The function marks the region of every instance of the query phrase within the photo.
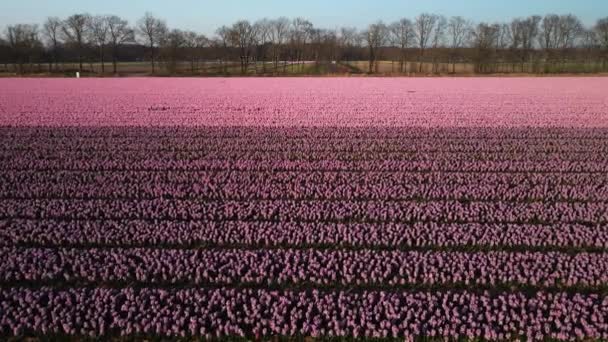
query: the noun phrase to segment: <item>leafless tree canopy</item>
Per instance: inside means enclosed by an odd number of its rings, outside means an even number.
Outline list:
[[[363,32],[363,36],[368,47],[369,51],[369,73],[376,71],[378,66],[377,62],[380,56],[378,56],[380,47],[381,47],[387,43],[388,37],[389,32],[387,27],[381,20],[375,23],[370,25],[367,30]]]
[[[243,19],[221,27],[208,37],[196,32],[169,28],[163,19],[147,13],[132,26],[127,20],[114,15],[92,15],[82,13],[63,18],[49,17],[41,25],[21,24],[5,27],[0,38],[0,71],[28,72],[44,63],[48,65],[48,72],[61,72],[71,63],[77,62],[79,71],[84,72],[83,62],[87,61],[90,71],[105,73],[106,55],[111,57],[115,75],[121,61],[149,61],[153,74],[158,70],[196,74],[212,73],[217,74],[257,74],[319,71],[324,72],[386,72],[387,61],[391,72],[404,74],[459,73],[458,68],[475,72],[519,72],[534,73],[557,72],[608,72],[608,18],[602,18],[587,27],[573,14],[553,14],[516,18],[507,22],[474,22],[458,16],[449,18],[429,13],[423,13],[412,18],[402,18],[388,25],[379,20],[362,30],[353,27],[319,28],[305,18],[266,18],[251,22]],[[367,60],[367,65],[357,64]]]
[[[87,37],[89,24],[91,19],[90,15],[86,14],[76,14],[67,18],[64,22],[62,26],[62,31],[65,40],[75,46],[77,50],[78,55],[79,71],[82,72],[83,68],[83,59],[84,47]]]
[[[106,17],[107,22],[107,26],[109,35],[110,44],[112,49],[112,55],[113,71],[115,75],[117,72],[118,54],[118,50],[120,46],[128,43],[135,43],[135,34],[134,30],[130,27],[128,21],[114,15]]]
[[[57,64],[57,51],[59,46],[60,40],[60,36],[62,28],[62,22],[60,18],[54,17],[48,17],[43,25],[43,34],[47,42],[50,51],[52,55],[52,59],[49,60],[49,64],[52,69],[53,63]]]
[[[150,56],[152,69],[152,73],[156,72],[155,71],[155,50],[164,38],[168,31],[166,23],[162,20],[155,17],[150,13],[146,13],[143,18],[140,19],[137,24],[137,28],[139,35],[142,39],[145,45],[149,46],[150,52]]]
[[[106,72],[105,71],[105,58],[105,49],[110,36],[109,33],[108,16],[95,16],[90,18],[88,22],[88,32],[90,41],[99,51],[102,73]]]
[[[389,28],[390,32],[391,40],[392,44],[400,48],[400,53],[399,68],[400,72],[404,72],[405,66],[406,61],[407,63],[407,54],[408,48],[412,47],[415,39],[416,39],[416,33],[412,21],[406,18],[403,18],[398,21],[391,24]]]

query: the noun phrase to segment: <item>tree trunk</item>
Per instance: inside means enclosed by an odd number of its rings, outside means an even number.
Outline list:
[[[100,48],[101,70],[102,75],[105,74],[105,69],[104,52],[104,48],[102,45]]]
[[[151,51],[151,58],[152,74],[156,73],[155,72],[155,68],[154,51],[154,47],[152,43],[150,47]]]
[[[54,45],[53,50],[53,61],[55,69],[57,69],[58,62],[57,53],[57,47],[58,46]]]
[[[82,50],[83,49],[79,48],[78,56],[79,66],[79,72],[82,73],[83,69],[83,65]]]
[[[113,74],[117,75],[117,49],[116,45],[113,45],[112,52],[112,58],[113,70]]]

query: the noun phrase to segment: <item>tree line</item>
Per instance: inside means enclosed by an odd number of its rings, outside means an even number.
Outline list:
[[[546,72],[608,71],[608,17],[600,19],[591,27],[587,27],[573,14],[559,15],[555,14],[517,18],[505,23],[476,23],[459,16],[449,18],[427,13],[421,14],[412,19],[404,18],[389,24],[379,21],[362,30],[352,27],[333,29],[318,28],[305,18],[289,18],[262,19],[252,23],[246,20],[239,20],[231,25],[218,28],[212,37],[195,32],[169,28],[165,21],[147,12],[143,17],[133,24],[116,15],[73,14],[67,18],[48,17],[43,24],[19,24],[7,26],[0,38],[0,63],[4,65],[4,70],[19,73],[66,71],[66,64],[76,64],[75,70],[82,72],[93,71],[93,63],[100,66],[101,73],[106,73],[106,63],[112,63],[112,73],[117,74],[119,62],[149,62],[151,73],[164,72],[175,73],[187,63],[189,73],[212,72],[222,74],[237,70],[246,75],[253,67],[256,73],[287,73],[295,67],[302,68],[307,64],[324,64],[332,66],[326,71],[337,70],[340,65],[371,73],[381,72],[381,61],[390,61],[391,72],[412,74],[431,73],[457,73],[457,65],[470,65],[474,73],[509,72],[539,73]],[[365,62],[365,67],[355,66],[352,61]]]

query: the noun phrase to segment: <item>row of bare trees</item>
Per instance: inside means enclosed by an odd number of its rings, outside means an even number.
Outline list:
[[[399,71],[403,73],[407,60],[417,60],[418,72],[423,70],[423,61],[432,64],[432,72],[437,72],[438,60],[452,67],[451,71],[456,72],[456,62],[470,62],[474,64],[476,72],[486,72],[490,66],[498,62],[524,65],[530,62],[534,57],[548,63],[575,55],[581,50],[592,51],[601,59],[605,70],[608,50],[608,18],[598,20],[594,27],[587,29],[575,15],[562,15],[532,16],[525,18],[517,18],[508,23],[474,23],[459,16],[448,18],[427,13],[423,13],[412,20],[404,18],[394,23],[387,25],[380,21],[371,25],[363,33],[369,52],[369,72],[378,71],[378,62],[383,56],[379,53],[388,46],[398,48]],[[430,48],[435,51],[427,59],[425,55]]]
[[[364,30],[348,27],[330,30],[315,27],[310,21],[300,18],[262,19],[252,23],[246,20],[240,20],[229,26],[221,26],[211,38],[196,32],[170,29],[164,20],[147,13],[132,26],[127,20],[114,15],[75,14],[65,19],[50,17],[40,26],[36,24],[20,24],[8,26],[0,38],[0,61],[8,71],[10,66],[19,73],[31,71],[35,65],[47,64],[50,72],[57,71],[62,63],[77,63],[79,72],[85,71],[85,63],[100,63],[102,73],[106,72],[105,63],[111,58],[114,73],[118,73],[118,62],[123,61],[149,61],[152,73],[156,73],[160,66],[170,72],[177,72],[180,64],[187,63],[192,74],[204,69],[227,73],[230,68],[238,68],[244,75],[253,67],[259,73],[287,72],[287,68],[313,62],[337,64],[347,61],[367,61],[367,73],[379,72],[380,61],[393,61],[398,67],[392,71],[400,73],[447,72],[456,73],[458,62],[474,65],[474,72],[494,72],[508,65],[511,72],[533,72],[550,71],[552,66],[565,66],[572,62],[600,64],[602,70],[606,71],[608,58],[608,17],[599,20],[591,27],[587,27],[574,15],[550,15],[517,18],[508,23],[476,23],[459,16],[449,18],[427,13],[421,14],[412,19],[404,18],[389,24],[379,21],[370,25]]]

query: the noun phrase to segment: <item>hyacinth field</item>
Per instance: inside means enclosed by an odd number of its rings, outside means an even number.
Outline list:
[[[0,337],[93,337],[210,338],[243,337],[248,339],[349,337],[517,340],[608,340],[608,78],[425,78],[132,79],[1,79],[0,86]]]

